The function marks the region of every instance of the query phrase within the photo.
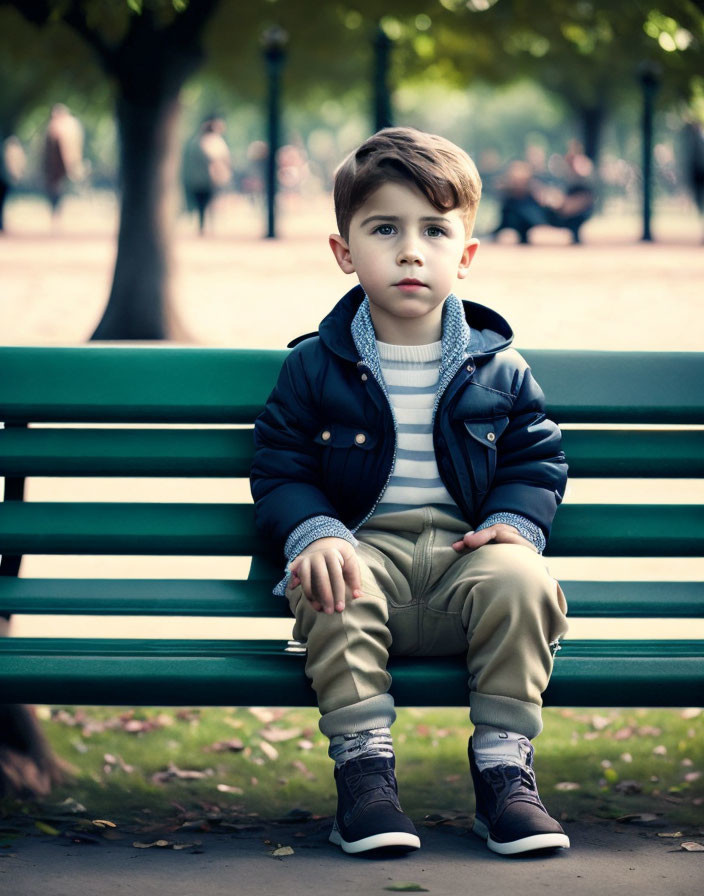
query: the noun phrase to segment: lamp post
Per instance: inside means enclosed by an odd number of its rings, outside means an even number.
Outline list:
[[[373,100],[373,119],[375,131],[392,126],[392,117],[390,95],[388,83],[388,75],[391,45],[391,40],[380,24],[375,31],[373,42],[374,53]]]
[[[649,242],[653,240],[651,229],[652,197],[653,124],[655,96],[659,87],[661,70],[658,64],[651,62],[642,62],[638,70],[638,75],[641,86],[643,99],[642,124],[642,169],[643,191],[643,228],[642,241]]]
[[[286,31],[278,26],[273,26],[265,30],[262,36],[262,43],[268,78],[268,110],[267,123],[268,145],[266,186],[267,198],[267,238],[275,238],[276,197],[277,187],[277,153],[280,143],[280,123],[281,115],[280,108],[281,76],[285,58],[285,48],[288,38]]]

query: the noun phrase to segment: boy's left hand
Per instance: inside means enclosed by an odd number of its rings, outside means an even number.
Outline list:
[[[457,552],[471,551],[490,543],[509,543],[523,545],[537,553],[537,548],[528,540],[518,533],[516,528],[504,523],[499,523],[479,531],[471,531],[465,534],[462,539],[455,542],[452,546]]]

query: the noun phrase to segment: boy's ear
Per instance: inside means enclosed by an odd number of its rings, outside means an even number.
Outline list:
[[[462,255],[459,263],[457,275],[459,279],[464,279],[468,274],[469,268],[479,246],[479,240],[475,238],[471,238],[466,241]]]
[[[355,267],[352,261],[348,243],[338,234],[331,234],[329,237],[329,245],[341,270],[347,274],[355,273]]]

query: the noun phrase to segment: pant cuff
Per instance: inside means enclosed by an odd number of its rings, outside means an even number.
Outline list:
[[[396,718],[393,697],[387,693],[362,700],[358,703],[338,708],[323,715],[320,720],[319,727],[322,733],[328,737],[385,727],[390,728]]]
[[[541,707],[535,704],[510,697],[470,692],[470,721],[475,725],[488,725],[521,734],[529,739],[533,739],[539,735],[543,728]]]

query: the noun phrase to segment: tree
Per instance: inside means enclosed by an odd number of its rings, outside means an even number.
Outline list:
[[[94,334],[94,339],[162,339],[166,334],[165,311],[169,312],[169,247],[178,160],[177,126],[180,112],[179,95],[184,83],[204,61],[200,42],[203,30],[218,5],[218,0],[202,0],[188,4],[183,0],[143,2],[132,0],[122,3],[38,0],[2,0],[16,7],[26,19],[39,26],[60,21],[77,34],[91,50],[113,87],[120,142],[120,220],[117,255],[112,286],[106,310]]]

